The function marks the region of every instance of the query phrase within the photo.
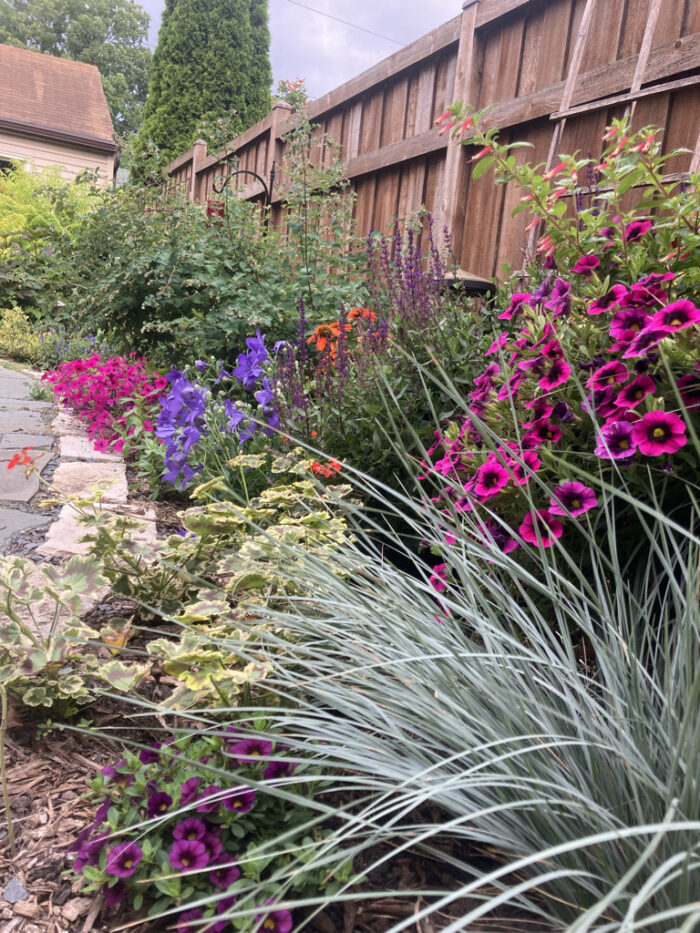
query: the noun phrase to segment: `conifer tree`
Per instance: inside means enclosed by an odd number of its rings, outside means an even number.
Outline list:
[[[270,109],[271,68],[269,58],[269,32],[266,0],[167,0],[153,61],[149,91],[139,138],[140,148],[152,143],[158,147],[164,160],[172,159],[191,146],[203,121],[230,115],[235,111],[232,129],[242,131],[264,116]]]

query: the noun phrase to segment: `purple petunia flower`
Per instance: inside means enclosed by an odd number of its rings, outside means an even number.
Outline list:
[[[165,813],[169,810],[173,802],[172,796],[164,792],[157,792],[149,797],[147,804],[147,812],[149,817],[152,818]]]
[[[626,242],[635,242],[642,238],[648,231],[652,229],[653,225],[652,221],[647,219],[633,221],[626,225],[624,229],[624,238]]]
[[[104,897],[105,906],[112,908],[118,907],[126,894],[126,883],[120,878],[116,883],[110,886],[109,883],[105,883],[102,888],[102,893]]]
[[[201,778],[199,777],[192,777],[183,782],[181,786],[181,793],[179,802],[179,806],[182,807],[190,803],[196,799]]]
[[[510,320],[515,315],[524,311],[526,307],[530,307],[534,297],[529,293],[520,293],[517,292],[512,295],[508,308],[497,317],[500,319]]]
[[[620,390],[615,399],[615,405],[620,408],[633,408],[640,404],[648,394],[655,392],[656,386],[652,378],[646,375],[638,375],[626,386]]]
[[[139,755],[139,759],[142,764],[152,764],[158,762],[160,757],[158,751],[163,743],[158,742],[152,743],[146,748],[142,749]]]
[[[653,411],[645,414],[632,428],[634,441],[637,445],[641,453],[651,456],[674,453],[686,444],[686,426],[683,420],[676,414],[662,411]]]
[[[530,512],[525,515],[523,521],[518,530],[520,535],[526,542],[548,548],[553,544],[554,540],[561,537],[564,529],[563,524],[546,509],[538,509],[534,513]]]
[[[636,450],[636,443],[633,437],[632,426],[628,421],[622,420],[609,422],[602,426],[598,439],[598,444],[594,452],[598,457],[608,459],[626,459],[633,456]]]
[[[173,838],[177,840],[198,841],[203,839],[207,833],[207,828],[204,822],[196,818],[191,817],[177,824],[173,829]]]
[[[687,327],[700,325],[700,311],[693,302],[686,299],[681,299],[670,304],[653,314],[649,318],[646,329],[653,330],[657,329],[666,331],[670,333]]]
[[[271,909],[276,903],[273,899],[269,899],[264,903],[267,910],[255,916],[255,922],[260,924],[259,929],[268,933],[290,933],[293,926],[293,920],[292,915],[287,909]]]
[[[593,301],[588,305],[587,312],[590,315],[597,315],[609,310],[619,304],[628,295],[628,290],[624,285],[618,284],[612,287],[606,294]]]
[[[549,510],[551,514],[578,516],[597,506],[598,502],[594,491],[580,482],[576,481],[568,481],[553,489],[553,496],[550,500]]]
[[[255,791],[250,788],[242,786],[227,794],[223,799],[224,808],[241,814],[249,811],[255,803],[256,796]]]
[[[222,889],[226,889],[232,884],[241,876],[241,872],[235,860],[231,860],[228,855],[223,855],[214,862],[214,867],[209,873],[208,877],[212,884]]]
[[[169,854],[169,860],[172,867],[185,871],[192,871],[204,868],[209,864],[209,857],[206,847],[202,841],[181,839],[176,841],[171,848]]]
[[[600,264],[600,259],[596,256],[592,254],[588,254],[579,258],[573,267],[571,272],[586,277],[591,276]]]
[[[105,867],[105,871],[110,874],[123,878],[131,876],[135,871],[143,856],[143,852],[137,844],[132,842],[123,842],[115,845],[108,853]]]
[[[489,460],[476,471],[474,490],[475,495],[484,500],[496,495],[507,485],[510,478],[508,472],[502,464],[494,460]]]
[[[203,928],[201,924],[194,922],[203,918],[203,911],[199,908],[193,908],[186,911],[179,916],[175,927],[176,933],[202,933]]]
[[[630,375],[629,371],[625,365],[618,361],[614,361],[603,365],[590,376],[586,384],[587,386],[595,391],[603,390],[609,387],[625,381]]]
[[[272,752],[272,744],[268,739],[246,738],[227,746],[227,753],[236,759],[239,764],[255,764],[262,758],[268,757]]]
[[[263,780],[273,781],[277,778],[288,777],[295,771],[298,766],[298,762],[284,761],[273,761],[268,763],[263,773]]]

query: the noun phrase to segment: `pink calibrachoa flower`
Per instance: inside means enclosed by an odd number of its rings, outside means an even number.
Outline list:
[[[615,398],[615,405],[620,408],[633,408],[640,404],[647,395],[656,391],[656,385],[653,379],[645,374],[641,374],[636,377],[626,386],[622,388]]]
[[[482,500],[487,499],[498,494],[508,483],[510,478],[508,472],[502,464],[493,459],[490,459],[478,469],[475,475],[474,493]]]
[[[548,371],[544,373],[538,383],[539,387],[546,391],[550,391],[566,383],[569,379],[571,375],[571,368],[567,362],[563,359],[554,359]]]
[[[628,308],[651,308],[668,303],[668,294],[662,289],[653,285],[644,285],[636,284],[629,289],[627,295],[621,300],[621,306]]]
[[[512,472],[512,478],[515,485],[526,485],[531,477],[531,474],[537,472],[541,465],[541,460],[535,451],[526,449],[518,452],[518,460],[514,459],[510,461],[509,466]]]
[[[681,299],[670,304],[651,315],[645,329],[652,330],[656,329],[674,332],[687,327],[700,325],[700,311],[693,302],[686,299]]]
[[[678,379],[677,386],[680,392],[683,403],[687,410],[691,411],[700,409],[700,372],[690,374],[686,374]]]
[[[579,258],[571,270],[575,274],[585,277],[589,277],[594,273],[595,269],[599,267],[600,263],[600,259],[595,254],[589,254]]]
[[[648,232],[652,229],[653,225],[652,221],[647,219],[633,221],[626,225],[624,232],[624,238],[626,242],[634,242],[640,239]]]
[[[186,840],[176,840],[169,852],[169,860],[172,867],[184,871],[195,871],[207,866],[210,860],[204,842],[199,840]]]
[[[659,411],[647,412],[632,428],[633,439],[641,453],[650,456],[658,456],[675,452],[686,444],[686,426],[683,420],[674,413]]]
[[[444,563],[433,566],[433,574],[428,578],[431,585],[436,592],[443,592],[446,588],[447,584],[446,582],[447,564]]]
[[[486,356],[496,352],[504,347],[507,342],[509,336],[508,332],[502,332],[493,342],[485,354]]]
[[[532,293],[519,293],[517,292],[512,295],[508,308],[498,316],[498,318],[508,320],[512,319],[514,315],[519,313],[530,307],[533,300]]]
[[[538,397],[525,403],[524,407],[532,411],[531,420],[522,425],[526,430],[532,428],[538,422],[549,417],[554,412],[554,406],[549,403],[546,397]]]
[[[539,509],[534,512],[530,512],[525,515],[523,521],[518,530],[520,535],[526,542],[548,548],[553,544],[554,540],[561,537],[564,530],[562,522],[553,516],[549,509]]]
[[[523,436],[523,447],[528,448],[537,447],[545,443],[556,443],[561,437],[562,433],[560,428],[553,423],[547,420],[543,420],[534,423],[532,429]]]
[[[598,444],[594,452],[598,457],[606,459],[626,459],[634,456],[636,449],[636,443],[633,437],[632,425],[626,420],[609,422],[602,426],[598,439]]]
[[[553,496],[550,500],[549,510],[551,514],[578,516],[597,506],[598,504],[597,498],[593,490],[578,481],[568,481],[553,489]]]
[[[624,339],[629,340],[633,338],[636,333],[644,329],[649,319],[649,315],[646,310],[639,308],[624,308],[617,311],[611,321],[609,334],[616,339]]]
[[[628,290],[624,285],[618,284],[612,287],[606,294],[593,301],[588,305],[587,312],[590,315],[597,315],[605,312],[618,305],[628,295]]]
[[[669,336],[668,330],[664,329],[649,329],[647,328],[637,334],[630,344],[626,351],[622,355],[623,359],[633,358],[643,356],[653,349],[665,338]]]
[[[614,361],[605,364],[594,372],[588,380],[586,385],[594,390],[602,390],[619,383],[623,382],[629,378],[630,373],[625,365],[618,361]]]

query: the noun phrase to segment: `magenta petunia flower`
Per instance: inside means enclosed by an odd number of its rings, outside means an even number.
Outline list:
[[[165,813],[169,810],[172,805],[173,801],[172,797],[168,794],[164,792],[157,792],[149,797],[147,804],[147,812],[149,817],[152,818]]]
[[[626,459],[634,455],[636,450],[636,443],[633,437],[632,426],[628,421],[622,420],[604,424],[597,439],[598,444],[594,452],[598,457],[608,459]]]
[[[596,256],[592,254],[588,254],[579,258],[573,267],[571,272],[586,277],[590,276],[600,264],[600,259]]]
[[[509,474],[502,464],[494,460],[489,460],[476,471],[475,478],[474,492],[480,499],[487,499],[498,494],[507,484],[509,480]]]
[[[494,340],[489,348],[485,354],[487,356],[491,354],[496,352],[504,347],[507,342],[509,336],[507,332],[501,332],[498,337]]]
[[[564,352],[558,339],[552,339],[542,344],[540,351],[543,357],[550,360],[561,359],[564,357]]]
[[[227,746],[227,753],[236,759],[239,764],[255,764],[259,762],[261,758],[269,757],[272,752],[272,744],[269,740],[254,738],[246,738]]]
[[[444,563],[433,566],[433,573],[429,578],[429,583],[436,592],[443,592],[446,588],[447,584],[446,580],[447,568],[447,563]]]
[[[627,349],[622,355],[622,359],[633,358],[643,356],[656,347],[660,341],[667,337],[669,332],[665,329],[653,329],[646,328],[638,333],[632,341]]]
[[[672,332],[691,326],[696,326],[700,324],[700,311],[693,302],[686,299],[682,299],[672,303],[651,315],[647,325],[648,330],[661,329]]]
[[[207,829],[206,825],[202,820],[192,817],[184,820],[176,825],[173,829],[173,839],[178,840],[197,841],[203,839],[207,833]]]
[[[550,367],[548,371],[544,373],[538,382],[539,387],[546,391],[550,391],[567,382],[571,375],[571,368],[567,362],[563,359],[553,359]]]
[[[222,889],[226,889],[237,880],[241,876],[241,872],[235,860],[224,854],[217,859],[214,863],[214,867],[209,873],[208,877],[212,884]]]
[[[526,514],[518,530],[520,535],[526,542],[537,545],[541,543],[544,548],[550,547],[554,541],[562,536],[564,528],[562,523],[547,509],[539,509],[534,513],[530,512]]]
[[[617,311],[611,321],[610,328],[610,336],[618,340],[622,339],[629,340],[638,332],[644,329],[649,319],[649,315],[645,309],[641,308],[624,308]]]
[[[591,375],[586,384],[587,386],[595,391],[602,390],[622,382],[628,379],[630,374],[626,366],[619,361],[614,361],[605,364],[598,369]]]
[[[615,405],[620,408],[633,408],[640,404],[648,394],[655,392],[656,388],[656,384],[651,377],[642,374],[637,376],[626,386],[620,390],[615,399]]]
[[[108,853],[105,867],[105,871],[109,874],[124,878],[133,875],[143,856],[143,852],[136,843],[124,842],[115,845]]]
[[[498,318],[508,320],[512,319],[514,315],[520,313],[531,306],[533,299],[532,293],[520,293],[516,292],[511,296],[511,300],[507,309],[498,316]]]
[[[597,506],[598,502],[594,491],[580,482],[576,481],[568,481],[555,488],[550,503],[549,510],[551,514],[578,516]]]
[[[268,899],[265,904],[266,911],[255,915],[255,922],[260,924],[259,929],[265,933],[290,933],[293,926],[293,920],[292,915],[287,909],[272,909],[276,902],[272,899]]]
[[[188,840],[182,839],[175,842],[171,848],[169,854],[169,860],[172,867],[185,871],[193,871],[206,867],[209,862],[209,856],[206,847],[202,841],[198,840]]]
[[[624,285],[618,284],[612,287],[606,294],[594,300],[588,305],[587,312],[590,315],[597,315],[605,312],[618,305],[628,295],[628,290]]]
[[[126,885],[123,879],[119,878],[113,886],[106,882],[102,888],[102,892],[106,906],[112,908],[118,907],[126,894]]]
[[[624,231],[624,238],[626,242],[634,242],[639,240],[648,232],[652,229],[653,225],[652,221],[647,219],[633,221],[626,225]]]
[[[645,414],[632,428],[633,438],[641,453],[650,456],[658,456],[675,452],[686,444],[686,426],[683,420],[676,414],[662,411],[653,411]]]
[[[181,793],[179,803],[180,807],[187,805],[196,799],[200,782],[201,781],[200,777],[193,777],[183,782],[181,786]]]

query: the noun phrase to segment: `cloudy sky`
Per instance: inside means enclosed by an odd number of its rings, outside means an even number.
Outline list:
[[[268,0],[271,38],[271,57],[275,88],[279,80],[305,77],[310,97],[315,98],[336,87],[367,68],[460,13],[462,0]],[[150,45],[155,48],[164,0],[139,0],[151,17]]]

